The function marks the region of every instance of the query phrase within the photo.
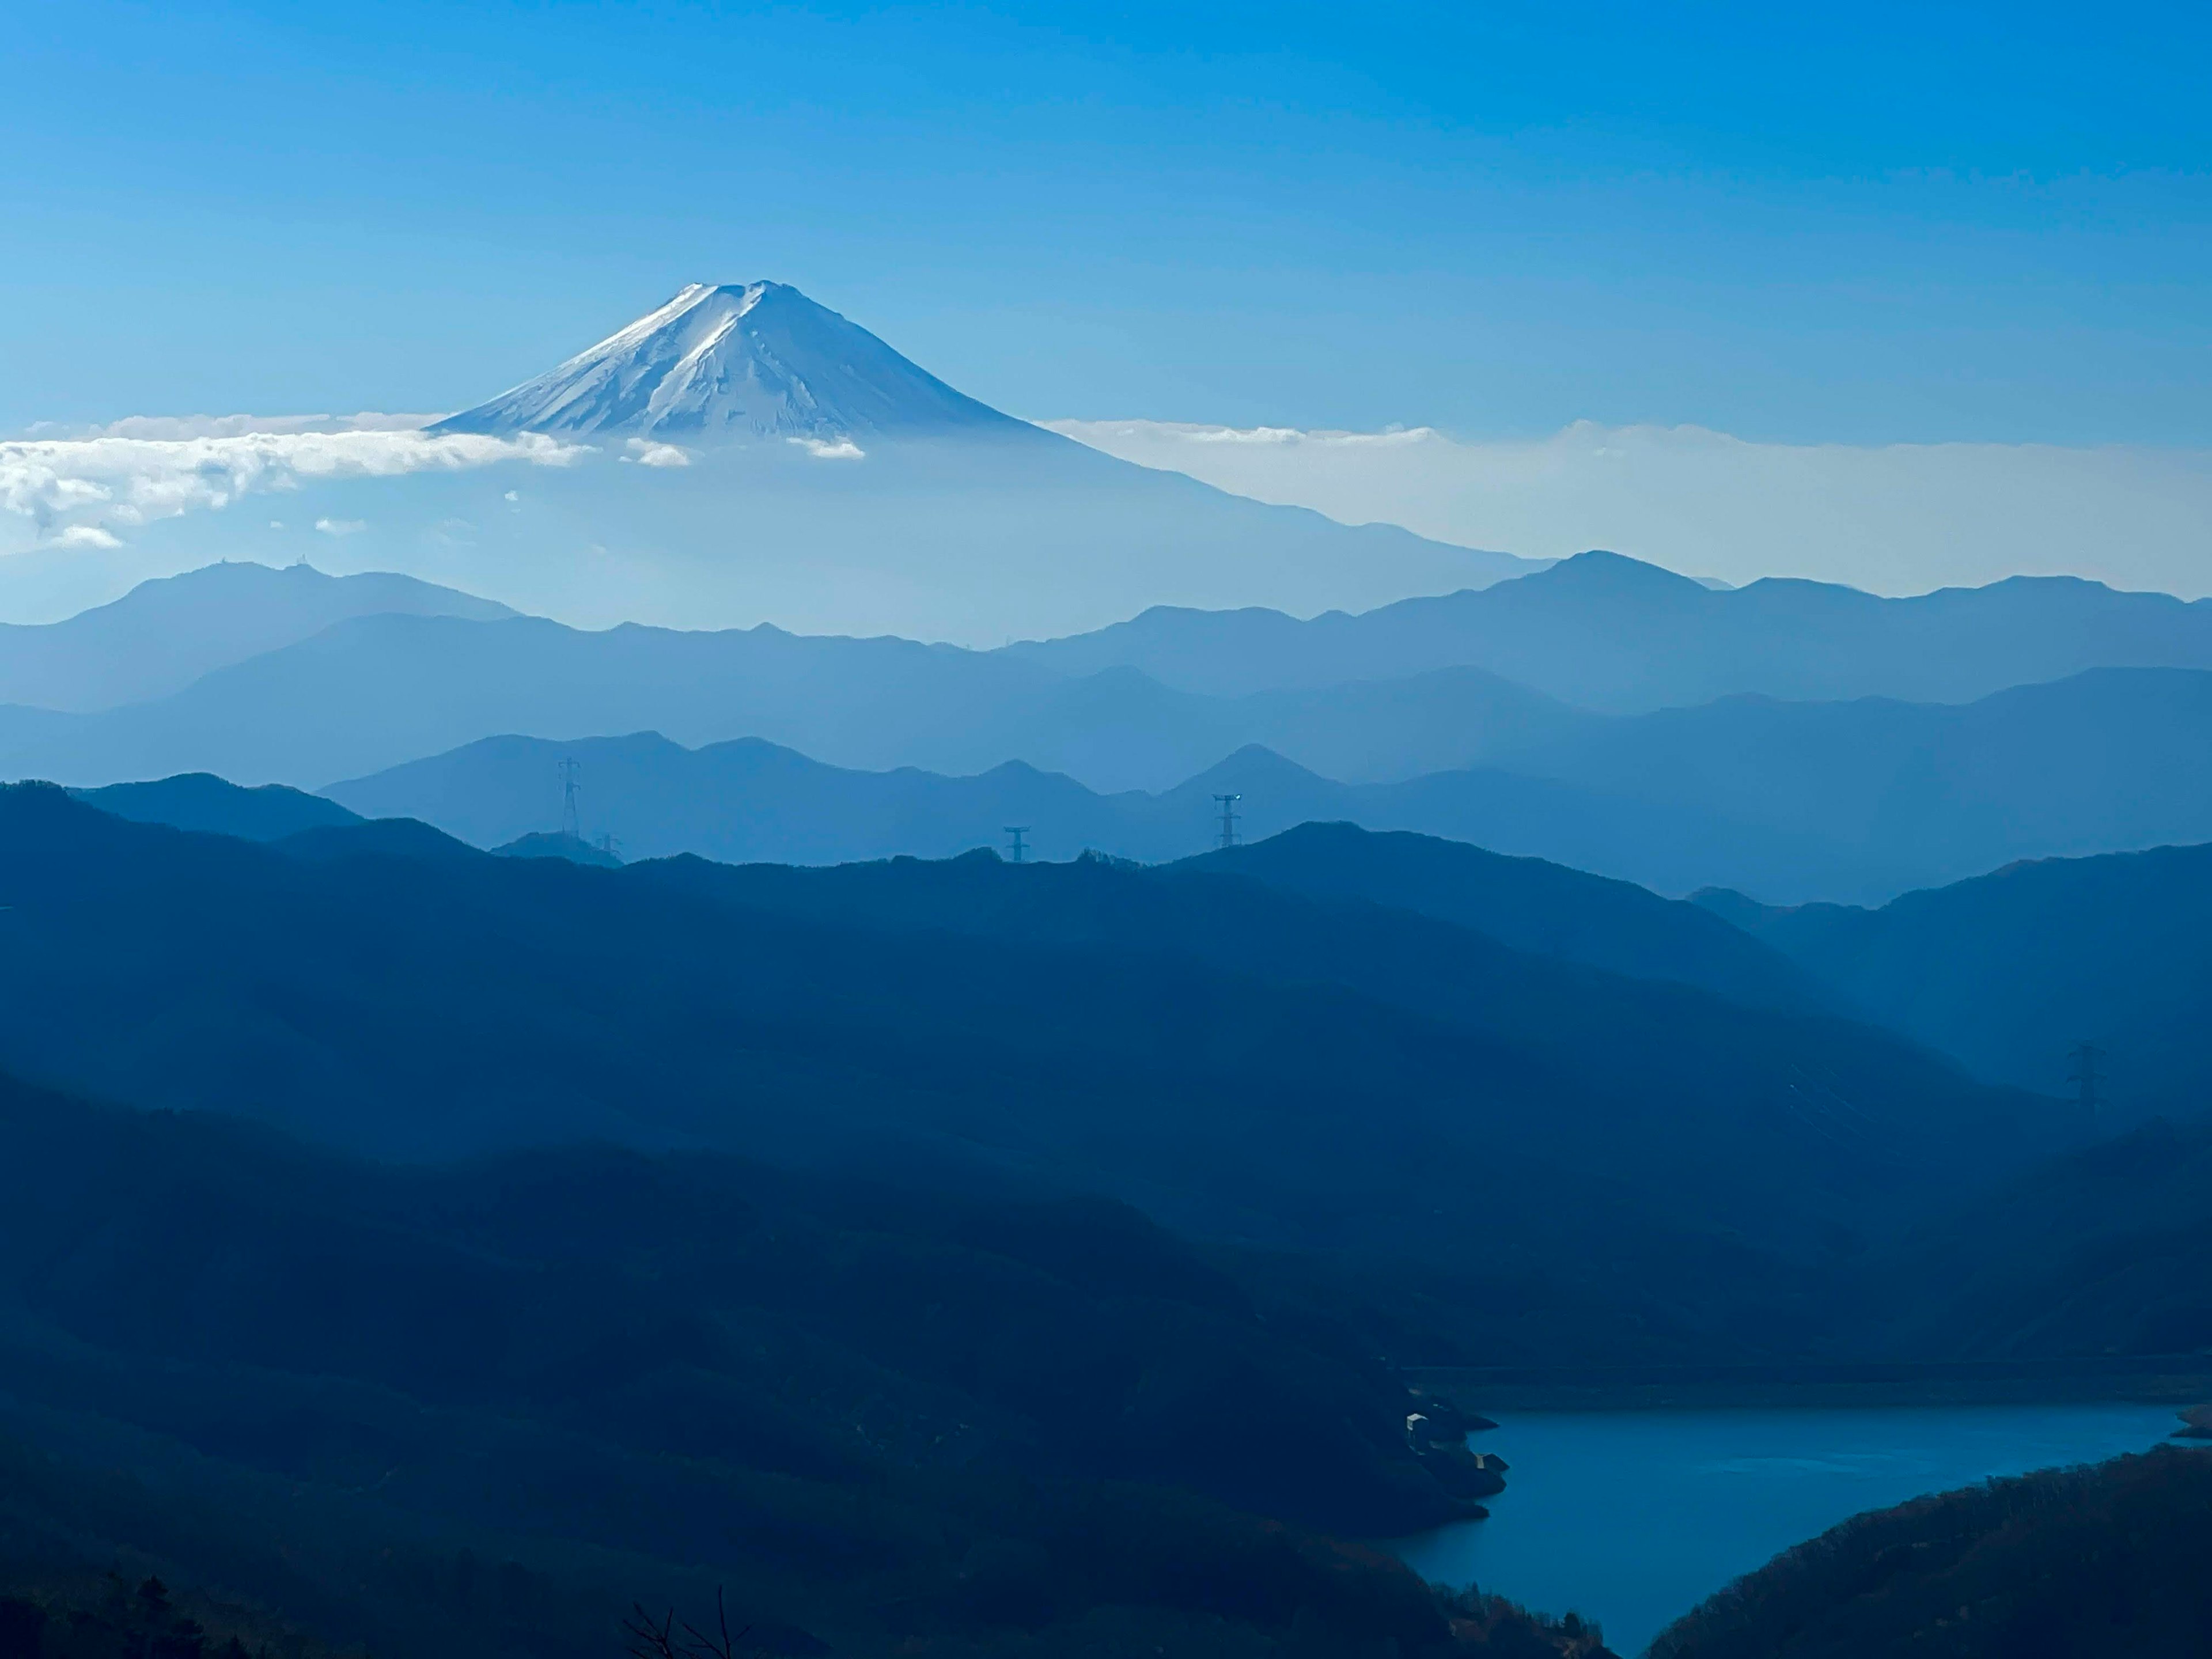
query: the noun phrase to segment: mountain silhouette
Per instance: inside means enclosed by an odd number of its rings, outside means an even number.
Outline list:
[[[210,672],[303,640],[347,617],[394,613],[490,620],[514,614],[502,605],[405,576],[380,573],[333,577],[303,563],[279,568],[251,562],[225,562],[139,584],[123,598],[56,623],[33,625],[0,624],[0,703],[82,713],[140,702],[179,691]]]
[[[277,841],[316,828],[358,823],[360,817],[330,799],[276,785],[240,787],[210,774],[202,773],[72,792],[101,811],[131,820],[264,842]]]
[[[1400,675],[1447,666],[1478,666],[1580,708],[1626,714],[1748,694],[1806,702],[1884,696],[1915,702],[1966,702],[2023,683],[2057,680],[2099,666],[2212,668],[2212,602],[2120,591],[2072,577],[2015,577],[1984,586],[1891,599],[1836,585],[1777,578],[1721,590],[1620,555],[1593,550],[1507,585],[1300,621],[1269,610],[1204,611],[1162,606],[1098,632],[1010,647],[1017,654],[1075,673],[1133,666],[1177,688],[1221,695]]]

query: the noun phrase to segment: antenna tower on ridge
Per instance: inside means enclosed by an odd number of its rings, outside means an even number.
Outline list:
[[[1235,847],[1242,841],[1237,827],[1241,816],[1234,811],[1235,804],[1242,799],[1241,793],[1216,793],[1212,798],[1219,808],[1218,832],[1218,845],[1222,850]]]
[[[2105,1049],[2086,1040],[2075,1042],[2070,1052],[2073,1065],[2067,1079],[2076,1085],[2078,1103],[2085,1115],[2095,1115],[2100,1105],[2099,1063],[2105,1056]]]
[[[1030,826],[1004,826],[1003,832],[1010,837],[1009,860],[1012,863],[1020,864],[1024,862],[1029,850],[1024,837],[1028,832]]]
[[[561,834],[570,838],[580,839],[580,823],[578,802],[580,763],[573,757],[564,757],[556,762],[556,771],[562,781],[562,799]]]

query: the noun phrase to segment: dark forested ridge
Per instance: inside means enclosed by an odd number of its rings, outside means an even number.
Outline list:
[[[2092,1659],[2212,1652],[2212,1579],[2203,1569],[2212,1540],[2212,1452],[2164,1449],[2087,1468],[2045,1472],[1926,1498],[1856,1518],[1784,1554],[1678,1621],[1653,1643],[1650,1659]]]
[[[1504,1358],[1549,1342],[1605,1352],[1624,1307],[1647,1351],[1788,1344],[1849,1239],[2065,1143],[2064,1116],[2050,1101],[1979,1087],[1930,1053],[1844,1019],[1744,1007],[1705,992],[1517,951],[1451,922],[1364,902],[1318,899],[1211,870],[1006,865],[994,856],[809,871],[674,860],[610,870],[485,856],[404,822],[322,829],[270,847],[120,822],[45,788],[0,793],[1,1060],[27,1074],[134,1103],[240,1110],[361,1151],[427,1156],[575,1139],[719,1146],[819,1164],[921,1167],[1123,1197],[1181,1228],[1287,1249],[1343,1250],[1555,1285],[1516,1297],[1478,1328]]]
[[[106,1566],[112,1551],[286,1608],[333,1641],[423,1653],[605,1654],[631,1597],[699,1600],[720,1577],[769,1652],[1048,1652],[1363,1653],[1387,1638],[1404,1653],[1582,1651],[1500,1607],[1448,1603],[1392,1561],[1300,1528],[1394,1532],[1462,1513],[1498,1481],[1445,1444],[1409,1440],[1404,1415],[1418,1401],[1340,1318],[1258,1256],[1192,1247],[1110,1203],[969,1198],[780,1172],[745,1161],[576,1148],[436,1169],[370,1166],[210,1115],[139,1115],[0,1083],[0,1595],[28,1571]],[[72,1473],[117,1461],[135,1480]]]
[[[1686,902],[1666,899],[1633,884],[1592,875],[1540,859],[1503,856],[1469,844],[1403,832],[1371,834],[1352,824],[1309,823],[1267,839],[1199,856],[1188,867],[1232,872],[1319,898],[1352,899],[1429,915],[1460,925],[1513,948],[1630,975],[1696,985],[1738,1003],[1801,1011],[1834,1010],[1841,1006],[1830,990],[1771,947],[1762,947],[1739,929]]]

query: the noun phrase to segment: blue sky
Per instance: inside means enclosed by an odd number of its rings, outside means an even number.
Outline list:
[[[480,399],[611,330],[687,281],[781,277],[853,316],[961,387],[1022,414],[1359,428],[1425,423],[1474,436],[1547,433],[1571,421],[1692,422],[1752,438],[1862,443],[1954,439],[2196,445],[2212,441],[2212,27],[2206,8],[1133,5],[1115,7],[111,3],[8,0],[8,94],[0,100],[0,428],[182,411],[443,409]]]

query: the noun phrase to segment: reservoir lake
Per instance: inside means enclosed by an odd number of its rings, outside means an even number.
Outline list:
[[[1473,1437],[1472,1445],[1506,1459],[1508,1490],[1486,1503],[1492,1517],[1396,1541],[1390,1547],[1425,1578],[1457,1589],[1470,1583],[1549,1613],[1575,1611],[1601,1624],[1608,1647],[1624,1656],[1637,1656],[1672,1619],[1771,1557],[1856,1514],[1988,1479],[2148,1449],[2179,1425],[2171,1405],[2073,1404],[2048,1406],[1714,1409],[1499,1413],[1500,1427]]]

